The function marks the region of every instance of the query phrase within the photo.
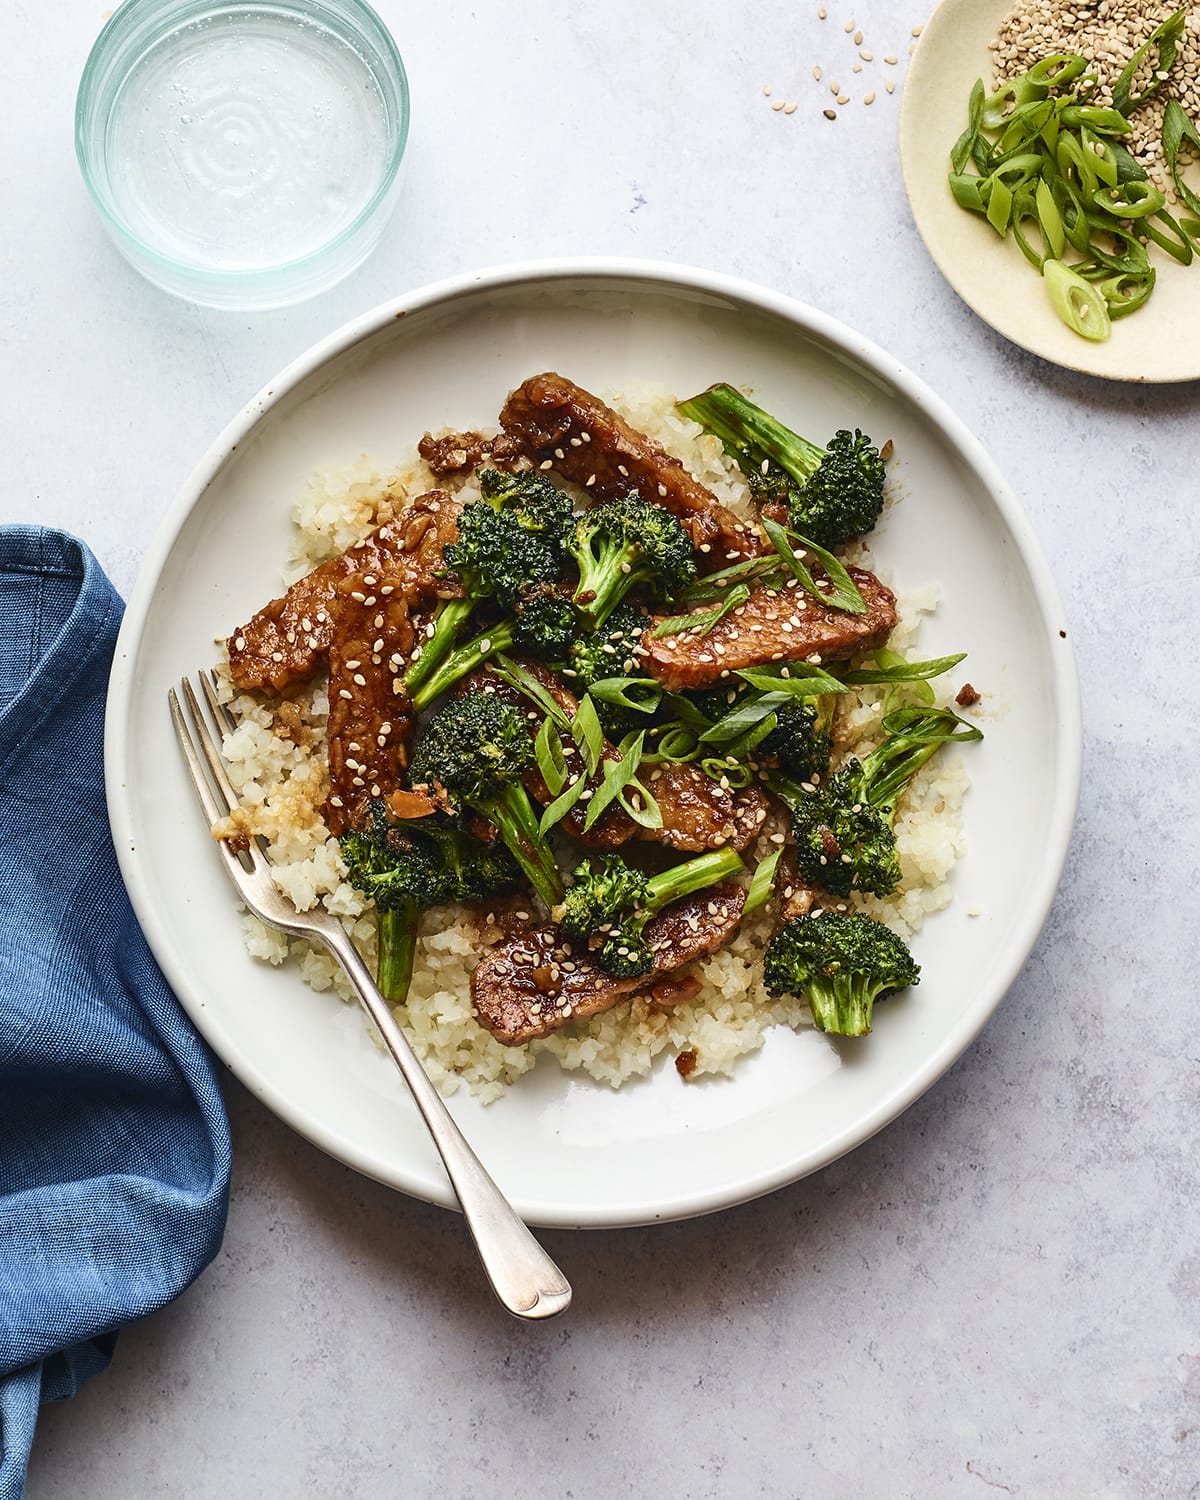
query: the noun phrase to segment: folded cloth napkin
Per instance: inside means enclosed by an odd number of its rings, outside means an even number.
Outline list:
[[[21,1496],[39,1402],[66,1398],[110,1360],[117,1328],[166,1304],[193,1280],[215,1254],[225,1226],[230,1158],[228,1127],[211,1060],[169,989],[139,930],[120,877],[105,811],[102,764],[104,694],[123,605],[87,547],[60,532],[33,527],[0,528],[0,1500]]]

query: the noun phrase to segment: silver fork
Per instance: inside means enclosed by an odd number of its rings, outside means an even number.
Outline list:
[[[499,1190],[455,1124],[341,923],[322,908],[301,914],[273,882],[269,861],[254,839],[241,854],[223,840],[216,841],[224,867],[246,908],[265,922],[291,935],[314,939],[324,945],[341,964],[357,996],[378,1029],[423,1118],[443,1162],[495,1294],[508,1311],[525,1319],[544,1319],[566,1310],[572,1297],[570,1285]],[[174,688],[168,694],[173,723],[198,797],[210,825],[229,814],[238,802],[215,738],[188,677],[180,682],[187,718]],[[232,727],[231,717],[219,701],[211,677],[203,671],[198,676],[216,726]]]

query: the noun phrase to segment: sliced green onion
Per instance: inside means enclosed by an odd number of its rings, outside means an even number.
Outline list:
[[[539,822],[539,832],[543,837],[566,816],[579,801],[588,784],[589,778],[585,775],[580,775],[575,781],[569,784],[557,798],[545,809]]]
[[[1105,297],[1070,267],[1060,260],[1047,260],[1043,268],[1043,275],[1052,305],[1063,322],[1076,333],[1091,340],[1099,342],[1108,338],[1111,332],[1111,323]]]
[[[1137,219],[1156,212],[1166,204],[1165,195],[1145,179],[1133,179],[1123,184],[1100,190],[1094,197],[1093,203],[1105,212],[1122,219]]]
[[[1114,108],[1105,108],[1088,105],[1069,105],[1061,110],[1059,117],[1061,125],[1070,128],[1081,128],[1096,134],[1121,136],[1129,133],[1131,126],[1125,114]]]
[[[847,684],[866,685],[930,680],[951,670],[965,659],[966,653],[959,653],[925,661],[911,662],[904,659],[897,653],[886,648],[878,648],[871,654],[877,665],[874,669],[863,669],[847,672],[844,679]]]
[[[1065,231],[1062,216],[1050,187],[1044,178],[1039,178],[1036,189],[1035,198],[1037,216],[1044,238],[1054,258],[1061,260],[1065,246]]]
[[[561,728],[571,732],[571,722],[553,696],[539,680],[526,668],[502,654],[497,654],[489,664],[489,670],[527,697]]]
[[[783,851],[782,846],[770,854],[757,865],[748,889],[743,908],[743,915],[747,915],[758,909],[766,903],[772,892],[777,870]]]
[[[691,630],[698,638],[708,634],[729,612],[749,599],[752,590],[744,583],[739,583],[728,589],[721,597],[721,602],[713,609],[696,611],[690,614],[670,617],[660,621],[651,638],[657,639]]]
[[[591,696],[587,694],[580,702],[575,717],[568,727],[585,763],[589,776],[596,776],[603,755],[604,741],[603,731]]]
[[[1141,222],[1140,226],[1151,239],[1181,264],[1190,265],[1194,255],[1190,237],[1174,217],[1163,209]]]
[[[820,602],[843,612],[854,614],[866,614],[867,606],[855,584],[841,562],[830,552],[768,518],[764,518],[762,524],[776,552],[788,569],[806,591]],[[798,544],[800,550],[810,551],[818,559],[832,586],[828,593],[818,587],[810,572],[796,552]]]
[[[639,713],[655,713],[663,695],[662,685],[655,678],[637,678],[621,676],[596,680],[588,688],[588,696],[605,703]]]
[[[695,759],[700,749],[699,741],[693,731],[680,724],[669,725],[656,742],[653,759],[674,763],[685,763]]]
[[[740,740],[749,732],[757,728],[767,716],[773,714],[790,701],[791,694],[783,692],[766,692],[740,704],[699,736],[704,744],[723,748]]]
[[[709,778],[715,781],[727,783],[730,788],[740,789],[750,784],[753,774],[749,768],[738,764],[729,764],[731,758],[719,757],[709,757],[700,761],[700,767]]]
[[[567,784],[569,777],[561,740],[552,720],[548,717],[543,720],[535,740],[535,758],[540,773],[550,793],[552,799],[558,797]]]
[[[1185,143],[1191,146],[1194,152],[1200,155],[1200,131],[1180,105],[1174,100],[1169,100],[1164,109],[1162,128],[1163,154],[1175,188],[1181,202],[1194,214],[1200,214],[1200,196],[1183,180],[1178,158]]]
[[[1097,282],[1099,290],[1105,299],[1111,319],[1116,320],[1136,310],[1145,303],[1154,288],[1156,277],[1155,271],[1151,269],[1139,277],[1124,272]]]
[[[736,675],[751,686],[761,691],[782,693],[789,697],[810,697],[847,692],[846,681],[833,676],[817,665],[805,662],[791,662],[737,670]]]
[[[1157,91],[1174,65],[1178,44],[1184,33],[1187,17],[1186,8],[1181,8],[1160,25],[1140,48],[1133,53],[1112,89],[1113,108],[1124,115],[1139,107]],[[1151,46],[1158,48],[1158,54],[1151,82],[1143,93],[1135,99],[1131,97],[1132,84]]]
[[[601,784],[592,793],[584,823],[584,832],[590,830],[606,809],[629,787],[635,786],[642,796],[653,802],[645,788],[637,780],[637,772],[640,764],[644,740],[644,731],[626,737],[621,743],[619,758],[603,760]],[[658,823],[646,826],[661,826],[661,814]]]

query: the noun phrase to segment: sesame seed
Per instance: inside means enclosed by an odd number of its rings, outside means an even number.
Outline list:
[[[814,65],[812,72],[812,75],[815,81],[819,82],[822,76],[822,69],[820,65]]]
[[[765,97],[770,97],[772,91],[770,85],[765,82],[762,86],[762,92]]]
[[[624,477],[628,477],[628,469],[622,464],[618,464],[618,472]]]
[[[840,106],[850,102],[850,96],[841,93],[838,97],[837,101]]]
[[[240,651],[245,649],[246,645],[246,638],[240,634],[235,640],[235,649]]]
[[[827,9],[822,5],[818,10],[818,18],[824,21],[827,17]]]
[[[779,112],[783,110],[785,106],[785,100],[777,100],[770,106],[774,112]]]
[[[860,29],[855,31],[853,39],[856,46],[861,46],[864,39],[863,33]]]
[[[918,38],[922,33],[924,27],[918,25],[911,28],[911,34],[914,38]]]
[[[864,50],[860,50],[859,57],[865,62],[870,62],[874,60],[874,55],[870,51]]]
[[[868,106],[872,104],[876,97],[875,92],[869,92],[864,98],[863,103]]]
[[[540,463],[539,468],[541,471],[549,470],[553,467],[552,460],[548,459]]]
[[[883,58],[884,63],[890,66],[896,65],[898,58],[894,55],[888,55]]]
[[[564,451],[559,447],[554,448],[554,457],[561,460],[565,457]]]
[[[837,81],[831,81],[830,86],[830,92],[835,96],[839,95],[841,91],[841,84]]]
[[[844,26],[844,31],[848,34],[855,30],[855,20],[852,18],[846,22]]]
[[[851,71],[856,74],[861,73],[862,69],[862,64],[859,62],[855,62],[852,66]]]
[[[837,112],[830,108],[826,108],[823,112],[824,117],[829,120],[835,120],[837,117]]]
[[[885,88],[888,94],[893,94],[895,90],[895,85],[894,80],[889,79],[885,81]]]

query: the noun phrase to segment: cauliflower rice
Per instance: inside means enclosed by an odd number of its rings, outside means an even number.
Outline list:
[[[761,957],[773,927],[771,903],[748,918],[733,941],[694,965],[702,987],[695,997],[664,1013],[636,996],[589,1020],[569,1022],[559,1033],[517,1047],[501,1045],[473,1017],[469,980],[483,947],[501,932],[461,906],[441,908],[423,918],[409,998],[396,1012],[426,1070],[444,1095],[465,1084],[487,1103],[546,1055],[613,1088],[649,1072],[659,1054],[694,1053],[691,1077],[731,1074],[738,1057],[759,1049],[770,1026],[811,1026],[807,1005],[793,998],[770,999],[761,982]],[[223,694],[239,726],[225,737],[224,748],[245,828],[266,840],[277,883],[301,911],[321,904],[343,922],[369,965],[377,955],[372,904],[346,882],[337,844],[321,819],[327,785],[325,730],[328,703],[324,683],[291,700],[295,710],[239,694],[226,682]],[[884,921],[906,940],[951,899],[949,875],[963,848],[960,809],[969,781],[958,754],[946,748],[915,776],[901,802],[894,828],[904,879],[892,898],[853,897],[851,904]],[[317,472],[294,508],[295,534],[285,579],[289,583],[352,545],[418,494],[447,483],[429,471],[414,450],[390,475],[379,472],[364,456],[343,472]],[[658,439],[732,510],[753,517],[745,482],[714,439],[675,411],[673,401],[658,389],[632,386],[605,396],[634,426]],[[245,944],[253,957],[274,965],[293,962],[307,985],[353,999],[339,966],[321,947],[287,937],[244,913]],[[866,688],[844,697],[836,731],[839,751],[861,753],[877,739],[883,714],[882,688]],[[905,655],[914,646],[921,617],[937,608],[938,590],[932,586],[898,597],[899,622],[888,644]],[[749,868],[773,849],[768,835],[785,825],[769,820],[758,843],[745,853]],[[870,552],[859,543],[852,561],[870,567]],[[950,703],[943,686],[938,702]]]

